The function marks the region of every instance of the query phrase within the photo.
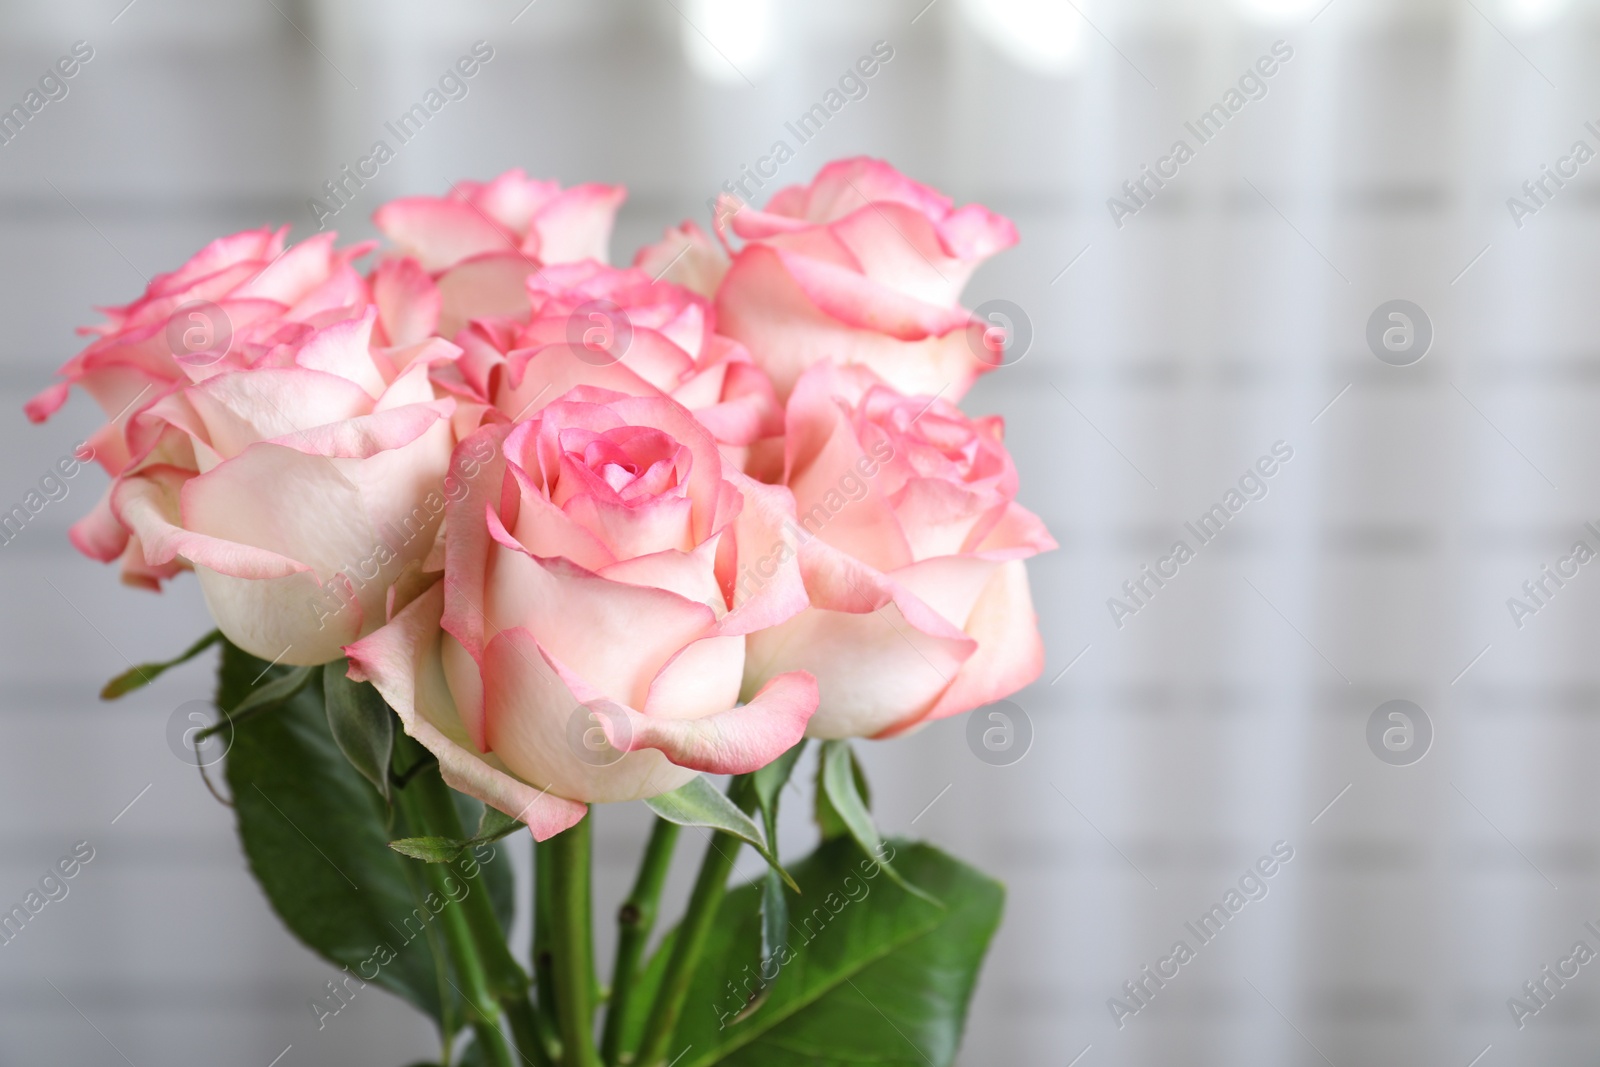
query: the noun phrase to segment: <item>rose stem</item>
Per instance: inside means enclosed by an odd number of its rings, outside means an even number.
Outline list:
[[[721,902],[726,894],[728,879],[742,843],[738,837],[718,831],[710,840],[670,957],[647,1023],[640,1050],[634,1061],[637,1067],[655,1067],[666,1062],[669,1042],[678,1020],[692,979]],[[743,778],[735,778],[728,791],[733,794],[742,788]]]
[[[473,938],[493,995],[498,999],[510,997],[525,998],[529,983],[527,977],[511,954],[506,937],[479,872],[478,857],[469,851],[454,863],[447,865],[429,864],[433,867],[445,867],[464,882],[467,891],[458,903]],[[407,791],[414,792],[428,834],[459,840],[467,838],[450,790],[434,766],[421,773]]]
[[[551,838],[548,855],[552,861],[551,938],[553,953],[553,977],[559,989],[556,1007],[565,1067],[602,1067],[594,1040],[594,978],[590,891],[591,816],[587,816],[573,827]]]
[[[554,873],[557,867],[558,847],[553,840],[536,841],[534,876],[534,913],[531,961],[537,991],[536,1014],[540,1033],[544,1036],[551,1058],[559,1061],[562,1057],[559,1042],[554,1036],[558,1031],[558,997],[553,962],[553,930],[551,910],[555,892]]]
[[[612,974],[611,998],[607,1007],[600,1054],[608,1067],[618,1067],[624,1023],[637,976],[638,965],[655,923],[659,899],[673,856],[680,828],[677,824],[658,818],[654,824],[636,880],[628,898],[618,912],[619,937]]]
[[[544,1023],[526,996],[516,997],[502,997],[501,1003],[506,1013],[518,1051],[526,1064],[530,1064],[534,1067],[554,1067],[551,1051],[552,1042],[547,1035]]]
[[[477,1040],[486,1063],[494,1067],[514,1067],[511,1052],[498,1025],[499,1006],[494,996],[468,913],[467,903],[478,897],[480,904],[487,903],[487,894],[477,878],[466,879],[468,892],[457,904],[447,904],[440,913],[442,930],[464,988],[460,991],[468,1006]],[[434,768],[418,774],[407,786],[394,792],[408,823],[428,834],[460,837],[462,831],[448,791]],[[423,863],[429,887],[444,900],[454,901],[449,882],[451,871],[441,864]],[[446,820],[434,788],[435,784],[450,812]],[[449,825],[453,821],[453,836]]]
[[[456,869],[467,884],[467,896],[461,899],[475,943],[488,964],[494,996],[498,997],[523,1061],[536,1067],[553,1067],[546,1032],[528,999],[528,978],[512,957],[499,919],[475,869],[470,878]],[[464,840],[466,833],[450,792],[434,773],[422,788],[422,803],[427,806],[427,821],[432,832],[452,840]]]
[[[479,951],[485,960],[492,990],[505,1012],[519,1051],[525,1062],[537,1067],[552,1067],[549,1039],[528,998],[529,982],[509,952],[505,934],[476,870],[469,879],[458,867],[455,873],[466,881],[468,893],[460,902]],[[419,781],[420,803],[426,810],[426,821],[431,833],[462,841],[466,836],[449,790],[435,771],[425,772],[426,781]]]

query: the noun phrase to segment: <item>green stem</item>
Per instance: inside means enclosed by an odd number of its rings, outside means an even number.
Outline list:
[[[485,1062],[493,1067],[513,1067],[514,1060],[499,1025],[500,1008],[491,991],[488,976],[477,950],[476,939],[462,909],[447,906],[442,916],[444,937],[449,946],[464,987],[461,991],[472,1017],[471,1022]],[[431,878],[436,884],[435,892],[444,892],[447,874],[437,865],[429,864]]]
[[[537,1067],[556,1067],[550,1051],[551,1042],[543,1027],[543,1022],[526,996],[506,996],[501,1000],[518,1050],[524,1063]]]
[[[559,996],[555,980],[551,910],[555,892],[555,873],[559,848],[552,840],[535,843],[535,881],[533,936],[531,954],[531,963],[538,994],[536,1012],[542,1034],[546,1036],[547,1047],[553,1059],[560,1061],[563,1056],[559,1038],[558,1009]]]
[[[450,961],[446,946],[437,925],[430,923],[424,927],[424,935],[434,963],[435,983],[441,1011],[440,1026],[441,1058],[442,1067],[451,1067],[452,1037],[459,1028],[455,1018],[455,998],[452,994]],[[420,888],[419,883],[427,880],[419,870],[407,870],[407,884],[419,905],[424,901],[428,891]]]
[[[498,1025],[499,1006],[490,988],[490,983],[466,909],[462,905],[474,895],[485,895],[480,885],[475,885],[459,903],[446,904],[439,913],[440,927],[461,985],[460,992],[467,1005],[473,1028],[485,1062],[493,1067],[514,1067],[512,1056]],[[396,799],[409,826],[427,833],[448,832],[431,824],[429,816],[437,814],[425,796],[427,790],[420,784],[436,775],[422,774],[406,789],[396,791]],[[450,872],[444,865],[427,863],[422,866],[427,883],[440,900],[455,901]]]
[[[657,917],[658,903],[673,855],[680,829],[679,825],[658,818],[655,822],[635,883],[628,898],[618,911],[619,937],[612,974],[612,988],[602,1036],[601,1055],[607,1067],[617,1067],[620,1060],[624,1024],[637,976],[638,966]]]
[[[479,859],[474,855],[465,854],[450,865],[428,864],[458,878],[465,884],[465,892],[458,901],[458,909],[462,912],[489,981],[490,990],[496,999],[525,996],[528,988],[527,977],[510,952],[505,933],[493,909],[492,901],[479,871]],[[438,773],[435,765],[424,769],[399,793],[412,795],[427,834],[462,840],[468,836],[463,827],[451,792]],[[448,899],[457,900],[452,893]]]
[[[555,1008],[562,1043],[564,1067],[601,1067],[593,1032],[594,1008],[594,974],[590,908],[591,819],[587,816],[575,826],[550,839],[552,867],[549,878],[552,890],[549,915],[554,983],[558,991]]]
[[[685,915],[678,928],[671,955],[647,1023],[640,1049],[634,1061],[636,1067],[659,1067],[667,1061],[668,1045],[680,1016],[689,986],[727,888],[727,883],[741,844],[739,838],[717,831],[709,843]]]

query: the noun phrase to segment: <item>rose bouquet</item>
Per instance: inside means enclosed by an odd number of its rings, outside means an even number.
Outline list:
[[[1017,240],[1012,223],[976,205],[961,207],[876,160],[841,160],[758,209],[725,198],[711,229],[684,222],[621,269],[605,262],[621,188],[531,181],[520,172],[382,206],[374,218],[388,242],[366,274],[353,265],[378,246],[337,247],[330,233],[288,247],[281,229],[222,237],[89,331],[94,340],[26,410],[42,421],[79,385],[109,416],[88,443],[112,484],[70,534],[79,549],[149,589],[192,570],[218,628],[170,663],[138,666],[106,685],[108,699],[220,644],[217,716],[187,731],[201,770],[220,759],[250,868],[285,925],[341,971],[309,1004],[320,1030],[369,983],[403,997],[438,1023],[442,1063],[569,1065],[951,1063],[1002,897],[998,884],[929,846],[879,836],[852,738],[889,738],[1003,698],[1038,677],[1043,659],[1023,561],[1054,544],[1039,520],[1016,503],[1017,479],[997,417],[968,418],[954,402],[1002,357],[1005,338],[960,305],[960,289],[979,262]],[[592,934],[589,805],[643,800],[657,818],[621,912],[610,971],[595,966]],[[809,739],[816,739],[818,850],[787,866],[779,861],[776,807]],[[525,827],[536,841],[530,953],[510,949],[511,877],[493,842]],[[677,928],[654,937],[662,886],[683,826],[705,841],[699,873]],[[766,876],[730,890],[733,861],[747,844],[768,863]]]

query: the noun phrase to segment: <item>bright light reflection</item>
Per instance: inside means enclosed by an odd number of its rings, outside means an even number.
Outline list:
[[[686,57],[692,70],[700,77],[719,84],[744,84],[747,78],[753,82],[770,64],[774,55],[774,0],[680,0],[682,15],[680,30]]]
[[[1057,0],[961,0],[960,8],[967,21],[978,34],[1015,64],[1034,73],[1046,76],[1059,76],[1074,70],[1080,58],[1083,27],[1083,19],[1070,4]]]

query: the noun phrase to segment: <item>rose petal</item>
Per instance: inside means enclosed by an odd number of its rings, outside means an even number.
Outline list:
[[[624,750],[657,749],[678,766],[716,774],[744,774],[758,770],[798,743],[819,703],[817,680],[803,670],[775,676],[746,705],[694,719],[656,717],[613,704],[614,714],[597,716],[611,746]]]
[[[224,458],[232,457],[258,441],[280,438],[305,430],[364,415],[372,410],[372,397],[360,386],[338,375],[301,368],[271,368],[220,374],[184,391],[203,423],[204,435],[196,434]]]
[[[385,260],[375,271],[372,284],[374,301],[377,307],[379,322],[389,346],[406,346],[421,342],[437,332],[442,301],[439,289],[418,262],[409,256]]]
[[[512,351],[505,358],[505,373],[493,399],[500,410],[519,421],[530,417],[581,384],[608,390],[635,395],[656,395],[659,391],[622,362],[597,362],[592,354],[565,343],[557,343]]]
[[[64,381],[55,383],[43,390],[24,405],[25,416],[32,422],[42,423],[65,403],[70,393],[71,382]]]
[[[583,684],[523,627],[501,631],[487,645],[483,667],[487,733],[494,752],[516,773],[527,780],[546,782],[554,793],[602,803],[641,799],[675,789],[694,777],[696,772],[675,766],[657,750],[626,754],[584,745],[584,734],[603,721],[611,706]],[[569,680],[584,692],[575,694]]]
[[[540,270],[540,262],[514,249],[503,246],[462,261],[443,273],[438,280],[438,288],[442,298],[442,309],[438,330],[441,335],[452,339],[473,319],[497,316],[527,317],[530,310],[525,281]]]
[[[686,221],[678,227],[666,229],[662,241],[639,248],[632,265],[645,271],[653,278],[679,284],[707,298],[713,297],[728,266],[728,256],[695,222]]]
[[[717,542],[713,540],[698,547],[692,552],[668,551],[635,557],[598,568],[596,572],[606,579],[649,588],[664,589],[692,601],[704,604],[720,616],[726,609],[713,564]]]
[[[485,612],[497,631],[522,626],[536,636],[541,644],[609,698],[637,707],[646,703],[650,683],[672,656],[692,641],[710,634],[717,620],[710,607],[665,590],[610,581],[565,560],[534,558],[499,529],[494,531],[497,542],[492,558],[493,580],[486,591]]]
[[[820,363],[799,379],[786,410],[785,480],[793,492],[798,523],[806,531],[882,572],[894,571],[916,559],[907,534],[877,475],[888,458],[880,446],[870,457],[840,405],[857,399],[867,372]]]
[[[152,585],[173,572],[172,564],[180,557],[194,566],[213,619],[230,641],[260,658],[296,665],[315,665],[338,657],[339,645],[359,635],[366,617],[358,595],[343,576],[325,587],[305,564],[263,548],[185,529],[177,523],[180,493],[195,478],[187,472],[157,466],[118,481],[113,492],[113,509],[143,550],[145,567],[125,568],[124,577],[138,584]]]
[[[161,582],[168,580],[189,569],[182,561],[176,559],[160,565],[150,565],[146,560],[143,547],[138,538],[131,535],[120,560],[120,579],[122,583],[131,587],[145,589],[152,592],[161,592]]]
[[[438,272],[474,255],[517,247],[517,238],[508,229],[496,224],[485,212],[462,201],[423,196],[396,199],[381,206],[373,215],[374,225],[403,251],[415,256],[425,271]]]
[[[423,404],[415,404],[289,433],[268,442],[310,455],[344,459],[366,460],[380,457],[386,453],[401,450],[431,432],[444,441],[443,448],[448,448],[449,416],[455,403],[450,399]],[[442,477],[443,457],[441,448],[440,461],[435,465]]]
[[[457,479],[454,492],[449,492],[445,519],[451,534],[445,540],[445,605],[441,626],[456,638],[480,667],[489,632],[483,595],[491,551],[495,542],[483,517],[491,506],[498,509],[507,465],[502,444],[512,428],[503,425],[483,427],[458,444],[451,458],[451,475]],[[472,710],[471,714],[481,719],[482,708]]]
[[[561,191],[537,211],[534,222],[539,238],[539,257],[544,262],[553,264],[589,259],[604,263],[608,258],[608,247],[615,214],[626,195],[625,187],[588,183]]]
[[[723,538],[732,540],[732,559],[738,570],[731,571],[727,561],[721,560],[724,590],[734,608],[722,619],[717,632],[725,634],[747,634],[776,625],[805,609],[809,602],[798,559],[800,531],[796,529],[793,497],[784,487],[764,485],[735,472],[729,472],[728,479],[743,492],[745,506]]]
[[[202,475],[187,479],[180,492],[182,524],[185,531],[269,552],[328,577],[371,556],[378,539],[366,516],[360,489],[340,469],[350,461],[332,461],[271,443],[254,445]],[[262,500],[275,501],[277,506],[261,507]]]
[[[786,268],[778,253],[759,244],[741,250],[717,294],[718,330],[746,345],[760,366],[771,376],[779,398],[786,398],[804,369],[825,359],[841,364],[865,364],[901,392],[913,395],[942,395],[955,401],[967,391],[980,372],[994,368],[976,358],[965,327],[940,334],[912,329],[921,339],[903,340],[882,331],[882,315],[870,314],[857,321],[842,320],[819,307]],[[873,298],[859,291],[852,300],[861,306],[852,311],[844,278],[840,278],[835,308],[842,312],[866,311]],[[814,280],[820,280],[819,269],[811,271]]]
[[[117,520],[141,541],[147,562],[152,566],[165,565],[177,556],[241,578],[270,579],[311,570],[306,564],[267,549],[236,543],[184,529],[180,524],[180,492],[194,474],[168,467],[152,467],[118,481],[112,488],[112,508]]]
[[[800,559],[812,607],[778,626],[752,633],[747,642],[746,686],[796,668],[813,672],[823,695],[821,704],[808,729],[809,736],[828,738],[871,736],[897,722],[925,714],[976,648],[975,641],[901,584],[815,539],[801,548]]]
[[[442,585],[436,585],[401,612],[391,623],[344,649],[350,660],[350,678],[372,682],[396,711],[408,733],[438,758],[442,776],[449,785],[527,824],[536,840],[544,840],[578,823],[586,813],[586,806],[530,785],[504,770],[499,760],[474,751],[462,732],[440,663],[439,647],[443,635],[439,625],[444,599]]]
[[[983,540],[976,544],[967,546],[967,550],[991,559],[1020,559],[1057,548],[1057,543],[1044,524],[1036,515],[1013,501],[1007,508],[996,525],[985,534]]]
[[[922,718],[905,720],[887,729],[882,736],[893,736],[921,722],[957,715],[1007,697],[1035,681],[1043,671],[1044,651],[1024,565],[1020,560],[1002,563],[993,574],[964,626],[979,646],[935,704]]]
[[[885,334],[898,340],[911,341],[942,335],[965,328],[971,316],[963,309],[920,299],[846,267],[765,245],[756,245],[740,253],[740,259],[752,251],[759,257],[775,256],[808,299],[823,312],[849,325]]]
[[[375,308],[368,308],[360,318],[339,323],[318,332],[295,353],[296,366],[336,375],[360,386],[372,400],[376,400],[384,392],[386,384],[371,356],[371,336],[377,313]]]
[[[75,523],[69,530],[69,540],[84,555],[103,562],[111,562],[120,557],[128,545],[129,533],[117,519],[111,508],[111,488],[108,487],[90,512]]]
[[[977,490],[945,478],[914,478],[910,479],[896,492],[893,503],[893,513],[909,544],[910,558],[920,560],[961,553],[980,534],[988,530],[1005,510],[1007,502],[996,493]]]
[[[741,692],[746,641],[743,636],[716,636],[691,642],[673,656],[652,681],[641,711],[648,716],[665,719],[698,719],[737,706]]]

